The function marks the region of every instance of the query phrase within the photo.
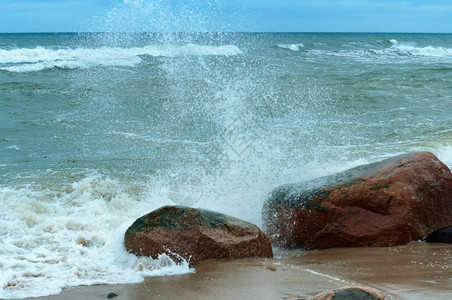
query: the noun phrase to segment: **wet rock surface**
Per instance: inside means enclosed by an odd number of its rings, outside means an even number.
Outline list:
[[[405,244],[414,240],[420,240],[432,231],[452,224],[452,174],[448,167],[431,153],[425,152],[416,152],[397,156],[378,162],[357,167],[341,173],[298,184],[290,184],[276,188],[264,205],[263,212],[264,230],[275,245],[290,248],[319,249],[342,247],[392,246]]]
[[[255,225],[226,215],[211,211],[180,206],[165,206],[150,213],[136,220],[126,231],[124,242],[128,251],[139,256],[149,256],[156,258],[161,254],[166,254],[175,259],[182,258],[189,261],[190,265],[194,265],[206,259],[234,259],[248,257],[272,257],[273,253],[270,242],[266,235]]]
[[[318,294],[309,300],[389,300],[383,293],[373,288],[369,287],[354,286],[352,287],[346,287],[340,288],[329,292]]]
[[[428,235],[424,240],[427,242],[436,243],[448,243],[452,244],[452,226],[447,227],[436,230]]]

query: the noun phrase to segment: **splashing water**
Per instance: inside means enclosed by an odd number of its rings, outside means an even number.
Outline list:
[[[184,203],[225,213],[260,225],[262,203],[273,188],[281,184],[312,179],[403,152],[422,150],[433,151],[451,167],[452,160],[450,80],[450,43],[443,36],[395,35],[236,34],[212,32],[211,28],[228,28],[217,20],[224,7],[213,0],[210,6],[199,6],[198,2],[127,0],[118,2],[105,14],[97,17],[88,27],[94,34],[13,36],[14,44],[0,49],[0,120],[3,135],[0,139],[0,201],[4,209],[0,213],[0,269],[0,298],[16,298],[54,294],[69,286],[139,282],[146,276],[181,274],[193,271],[186,263],[176,264],[164,255],[156,260],[136,257],[127,253],[123,245],[123,233],[135,219],[163,205]],[[407,40],[416,41],[419,45],[408,46]]]

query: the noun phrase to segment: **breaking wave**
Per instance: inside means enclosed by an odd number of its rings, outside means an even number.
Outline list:
[[[146,257],[137,257],[127,252],[123,245],[123,237],[128,226],[145,211],[149,210],[150,203],[140,200],[132,187],[113,179],[97,176],[90,176],[64,188],[51,187],[47,188],[26,186],[22,188],[0,187],[0,200],[3,205],[0,215],[0,237],[2,241],[0,252],[0,266],[3,271],[0,275],[0,299],[14,299],[28,297],[36,297],[59,293],[64,288],[81,285],[135,283],[143,281],[145,276],[157,276],[192,273],[187,262],[177,263],[164,254],[157,259]]]
[[[86,48],[64,49],[51,49],[43,47],[37,47],[32,49],[26,48],[7,50],[0,49],[0,70],[15,72],[29,72],[38,71],[55,68],[68,69],[86,69],[101,66],[107,67],[112,66],[134,67],[142,62],[141,56],[164,57],[195,56],[230,56],[243,54],[242,52],[236,45],[211,46],[203,45],[187,44],[180,46],[149,46],[128,48],[114,47]]]
[[[284,49],[286,49],[294,51],[297,51],[301,50],[299,49],[304,47],[304,44],[302,43],[298,43],[300,44],[278,44],[277,47]]]
[[[352,42],[342,45],[345,49],[306,49],[307,55],[312,55],[321,57],[326,56],[348,57],[352,59],[375,60],[386,60],[387,58],[404,59],[416,58],[435,59],[444,59],[449,60],[452,56],[452,49],[448,48],[429,46],[422,47],[418,46],[414,43],[404,42],[399,42],[393,39],[369,43],[358,43]]]
[[[419,56],[442,57],[452,57],[452,49],[448,48],[429,46],[423,47],[419,47],[412,43],[400,43],[396,40],[392,39],[390,41],[392,45],[388,50],[400,55],[414,55]]]

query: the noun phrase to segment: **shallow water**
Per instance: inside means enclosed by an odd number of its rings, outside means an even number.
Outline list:
[[[390,299],[449,299],[452,294],[450,287],[452,272],[452,249],[450,245],[413,242],[404,246],[381,248],[348,248],[301,252],[297,251],[281,251],[275,248],[275,259],[251,258],[227,261],[215,260],[205,261],[198,265],[195,273],[186,274],[178,276],[148,277],[143,283],[122,285],[104,285],[66,289],[60,296],[46,297],[42,299],[105,299],[108,293],[113,292],[120,297],[130,299],[145,299],[154,298],[173,299],[177,298],[196,299],[308,299],[320,293],[347,286],[361,286],[372,287],[382,292]]]

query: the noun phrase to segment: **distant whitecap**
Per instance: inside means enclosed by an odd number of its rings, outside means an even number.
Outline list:
[[[277,47],[290,50],[295,51],[299,51],[300,48],[304,47],[304,44],[302,43],[298,43],[300,44],[278,44]]]
[[[24,48],[9,50],[4,50],[0,49],[0,70],[15,72],[30,72],[53,68],[70,69],[86,69],[101,66],[117,66],[132,67],[138,65],[142,61],[140,56],[167,57],[194,56],[230,56],[243,54],[242,52],[236,45],[209,46],[205,45],[188,44],[179,46],[174,45],[160,46],[156,45],[150,46],[128,48],[114,47],[86,48],[64,49],[51,49],[43,47],[30,48]]]

